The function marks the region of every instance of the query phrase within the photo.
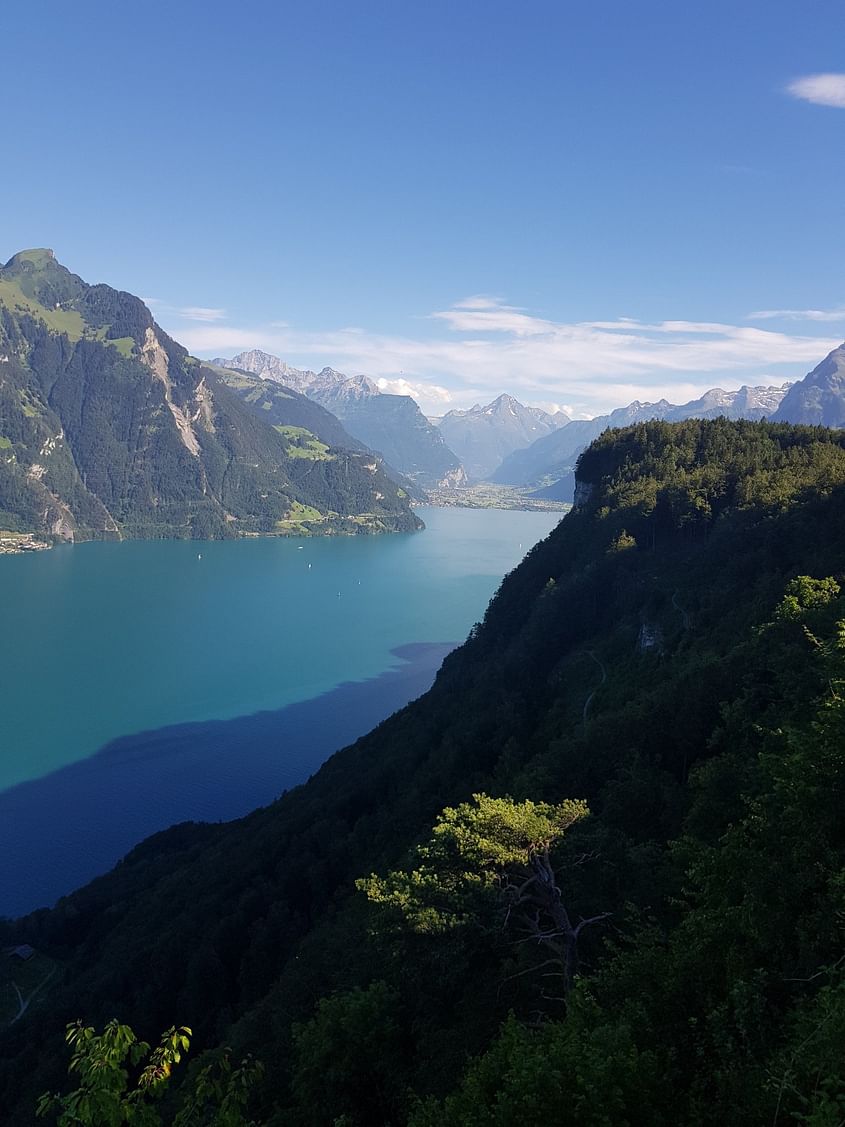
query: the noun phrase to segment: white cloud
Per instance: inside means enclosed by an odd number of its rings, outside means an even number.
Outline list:
[[[818,336],[792,334],[759,327],[688,319],[644,323],[628,318],[582,322],[556,321],[537,317],[491,298],[476,297],[428,315],[429,335],[405,336],[368,332],[359,328],[308,332],[280,323],[244,327],[211,323],[171,327],[175,337],[198,355],[227,355],[256,346],[279,356],[295,366],[318,369],[327,364],[346,372],[364,372],[387,389],[403,389],[434,415],[445,405],[462,409],[491,400],[504,388],[525,402],[566,403],[574,415],[597,415],[634,400],[684,402],[717,385],[731,391],[745,383],[780,382],[801,377],[842,341]]]
[[[440,385],[419,381],[410,382],[403,377],[392,379],[381,377],[376,381],[380,391],[389,394],[412,396],[419,404],[435,405],[441,407],[452,402],[452,394],[448,389]]]
[[[746,320],[768,320],[772,319],[793,320],[802,320],[818,322],[840,322],[845,321],[845,305],[831,310],[817,310],[813,309],[797,310],[793,309],[765,310],[753,312],[747,315]]]
[[[799,99],[815,104],[840,108],[845,108],[845,74],[839,73],[823,73],[801,77],[788,84],[786,88],[788,93]]]
[[[540,401],[532,400],[526,405],[538,408],[552,415],[558,412],[562,412],[571,417],[575,417],[577,411],[574,405],[555,401],[546,400]]]
[[[216,322],[225,319],[226,315],[226,309],[190,306],[192,307],[180,307],[176,312],[183,318],[190,320],[204,322]]]
[[[479,294],[468,297],[454,303],[452,308],[479,310],[503,307],[504,299],[490,295]]]
[[[151,308],[157,318],[185,320],[211,323],[225,320],[227,313],[226,309],[195,306],[175,306],[158,298],[150,297],[142,297],[144,304]]]

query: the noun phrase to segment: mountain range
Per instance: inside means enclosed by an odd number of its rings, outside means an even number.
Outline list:
[[[633,423],[656,419],[679,421],[690,418],[761,419],[773,414],[786,394],[789,384],[778,387],[743,387],[736,391],[710,390],[699,398],[682,405],[675,405],[663,399],[653,403],[633,402],[608,414],[588,420],[575,420],[538,439],[528,447],[513,451],[489,477],[495,483],[522,486],[535,486],[539,495],[567,501],[573,498],[575,463],[579,454],[605,429],[623,427]]]
[[[349,443],[324,420],[326,442],[304,433],[302,405],[288,414],[279,405],[272,422],[240,399],[211,366],[199,361],[163,331],[139,298],[104,285],[89,285],[58,262],[51,251],[42,249],[18,253],[0,269],[0,529],[46,533],[62,539],[133,536],[218,537],[257,533],[387,531],[421,527],[402,488],[390,480],[375,457]]]
[[[217,366],[240,370],[300,391],[333,413],[343,424],[347,431],[420,489],[462,486],[466,481],[466,475],[459,459],[448,447],[439,430],[431,424],[411,397],[382,393],[374,382],[365,376],[350,377],[329,367],[317,372],[293,368],[278,358],[258,350],[249,350],[230,359],[218,358],[212,362]]]
[[[570,422],[569,417],[561,411],[553,415],[539,408],[524,405],[510,395],[504,393],[486,406],[476,405],[468,410],[453,410],[435,420],[447,444],[460,458],[471,482],[488,478],[511,452],[525,447]]]
[[[737,390],[711,389],[695,400],[679,405],[664,399],[654,402],[636,401],[595,418],[573,420],[563,411],[552,414],[523,404],[507,393],[488,403],[426,419],[411,397],[384,394],[367,375],[349,376],[328,366],[317,372],[297,368],[256,348],[228,360],[219,358],[212,362],[217,367],[249,373],[305,394],[340,419],[347,433],[378,454],[392,473],[403,476],[407,489],[419,497],[426,491],[484,481],[530,490],[535,496],[562,501],[572,501],[576,458],[601,431],[653,419],[676,421],[692,418],[771,419],[839,424],[845,420],[844,362],[839,349],[799,384],[744,386]]]
[[[838,426],[845,424],[845,346],[836,349],[798,384],[710,391],[685,405],[635,402],[592,420],[577,420],[524,405],[510,395],[429,421],[411,396],[386,394],[366,375],[349,376],[328,366],[317,372],[296,368],[258,349],[206,363],[193,357],[159,327],[141,299],[104,285],[89,285],[58,263],[50,250],[17,253],[0,271],[0,529],[72,539],[130,536],[226,536],[259,532],[378,531],[419,527],[408,498],[485,479],[559,501],[572,501],[576,458],[604,429],[653,419],[760,418]]]

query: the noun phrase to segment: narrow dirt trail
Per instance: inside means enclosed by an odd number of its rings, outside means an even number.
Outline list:
[[[599,683],[588,695],[584,703],[582,717],[585,726],[588,718],[589,709],[596,692],[604,685],[607,679],[607,673],[604,665],[599,658],[598,659],[593,651],[586,651],[587,654],[599,668],[601,672],[601,679]]]
[[[19,988],[13,980],[11,984],[18,997],[19,1008],[17,1013],[11,1020],[10,1024],[12,1024],[20,1018],[26,1010],[29,1003],[24,1001],[23,997]]]
[[[54,966],[41,982],[32,990],[28,996],[24,999],[18,986],[13,980],[11,984],[17,994],[19,1002],[19,1009],[17,1013],[10,1023],[10,1025],[18,1021],[24,1014],[36,996],[50,980],[56,972],[56,967]]]

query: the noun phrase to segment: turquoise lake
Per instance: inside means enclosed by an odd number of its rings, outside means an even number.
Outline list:
[[[187,817],[217,819],[236,816],[308,777],[326,757],[428,687],[447,648],[463,640],[505,575],[560,520],[560,514],[425,507],[425,532],[377,537],[239,540],[226,542],[136,541],[86,544],[0,559],[0,715],[0,856],[7,851],[9,871],[39,889],[43,868],[58,869],[39,893],[10,896],[0,864],[0,915],[44,903],[110,864],[144,834]],[[144,772],[158,774],[157,787],[143,794]],[[271,718],[283,718],[287,728],[270,728]]]

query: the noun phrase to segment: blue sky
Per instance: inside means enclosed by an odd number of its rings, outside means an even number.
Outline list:
[[[432,413],[511,391],[527,402],[567,404],[576,413],[593,413],[639,398],[684,400],[708,387],[798,378],[845,336],[845,5],[839,0],[582,1],[556,0],[311,0],[307,3],[105,3],[33,0],[3,13],[4,147],[0,197],[6,235],[0,259],[26,246],[51,246],[71,270],[145,296],[164,327],[203,357],[261,346],[298,365],[368,372],[393,390],[411,388]]]

